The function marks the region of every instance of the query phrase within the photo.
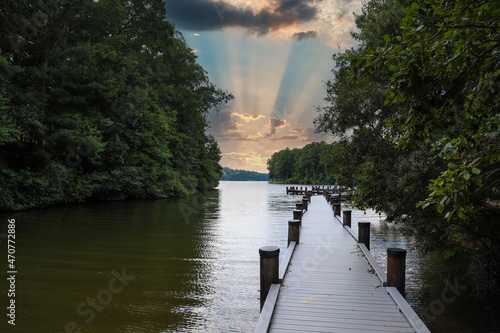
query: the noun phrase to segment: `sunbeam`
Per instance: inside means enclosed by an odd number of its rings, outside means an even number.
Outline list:
[[[179,22],[179,26],[184,32],[187,43],[197,52],[198,61],[207,71],[211,81],[220,88],[231,92],[236,98],[219,113],[211,112],[208,117],[211,124],[210,132],[217,140],[223,154],[221,165],[237,168],[265,172],[267,159],[273,153],[286,147],[297,148],[313,141],[333,141],[333,138],[323,137],[314,132],[313,120],[316,115],[315,106],[323,105],[326,94],[324,84],[331,77],[332,55],[340,50],[337,46],[349,47],[355,44],[348,32],[355,28],[354,18],[350,13],[359,7],[361,1],[338,2],[312,1],[300,0],[289,2],[282,0],[263,0],[256,2],[241,0],[214,1],[208,0],[190,0],[186,3],[175,0],[167,0],[167,11],[171,2],[171,17]],[[188,10],[193,6],[199,10],[192,12]]]

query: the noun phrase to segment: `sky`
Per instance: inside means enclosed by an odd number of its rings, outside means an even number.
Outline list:
[[[318,114],[316,107],[326,105],[323,100],[326,96],[325,82],[333,77],[331,71],[334,65],[331,55],[356,45],[349,32],[356,30],[353,12],[361,13],[361,0],[166,0],[167,20],[174,23],[196,55],[198,63],[206,70],[211,81],[220,89],[229,91],[236,98],[218,112],[210,112],[208,119],[210,123],[209,133],[216,138],[222,153],[221,165],[227,167],[267,173],[266,160],[274,153],[286,148],[300,148],[311,142],[325,141],[329,143],[335,139],[331,136],[315,133],[313,121]]]

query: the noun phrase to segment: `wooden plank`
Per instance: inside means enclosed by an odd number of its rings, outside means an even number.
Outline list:
[[[270,318],[269,332],[412,332],[414,328],[410,321],[399,311],[400,307],[388,293],[383,283],[385,279],[382,271],[367,249],[358,246],[352,231],[343,227],[341,221],[333,215],[332,207],[321,197],[312,197],[308,212],[303,215],[300,242],[293,247],[293,256],[288,249],[280,269],[282,283],[277,300],[274,304],[274,313]]]
[[[399,309],[403,314],[417,333],[430,333],[430,331],[406,301],[395,287],[387,287],[387,292],[393,299],[399,308]]]
[[[296,241],[292,241],[289,245],[286,252],[284,257],[279,267],[279,278],[280,284],[283,280],[284,276],[285,275],[292,256],[296,245]]]
[[[271,323],[268,333],[273,333],[277,330],[281,329],[285,329],[289,332],[305,331],[306,332],[323,332],[327,333],[345,331],[350,330],[350,332],[384,332],[411,333],[412,329],[408,326],[407,328],[397,327],[390,327],[382,325],[378,325],[376,326],[370,323],[366,324],[361,324],[354,321],[350,323],[324,323],[326,324],[311,322],[307,322],[307,325],[303,325],[301,321],[290,321],[292,322],[280,323]]]
[[[312,310],[296,311],[292,309],[287,309],[281,308],[279,309],[275,309],[274,316],[278,317],[279,315],[286,314],[294,316],[298,318],[302,318],[302,317],[314,319],[315,317],[328,316],[340,316],[347,319],[348,318],[357,319],[362,315],[364,320],[371,320],[376,321],[387,320],[403,322],[406,322],[406,318],[402,318],[399,313],[387,312],[381,317],[380,312],[374,313],[361,311],[356,309],[352,310],[342,309],[324,309],[326,308]]]
[[[359,314],[359,317],[355,318],[344,318],[340,316],[309,317],[307,317],[293,315],[275,314],[272,316],[276,319],[286,323],[306,323],[310,326],[332,327],[353,326],[353,325],[360,326],[378,327],[399,328],[408,329],[408,323],[404,320],[398,321],[385,319],[373,320],[373,318],[364,318],[363,314]]]
[[[360,247],[368,261],[383,284],[385,287],[387,284],[387,276],[383,270],[381,269],[376,260],[371,254],[370,250],[367,249],[366,245],[362,243],[358,243],[359,248]]]
[[[259,318],[258,322],[254,331],[254,333],[266,333],[268,330],[278,297],[280,288],[280,284],[272,284],[270,288],[263,307],[261,312]]]

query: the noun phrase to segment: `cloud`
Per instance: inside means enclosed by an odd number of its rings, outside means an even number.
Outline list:
[[[317,0],[276,0],[264,7],[254,11],[249,7],[236,6],[225,1],[197,0],[166,0],[167,19],[174,21],[180,28],[194,30],[218,30],[226,27],[245,28],[249,34],[265,35],[272,31],[285,27],[292,26],[312,21],[317,17],[318,10],[316,6]]]
[[[329,136],[321,133],[317,133],[314,128],[307,128],[304,132],[305,137],[304,138],[302,141],[307,142],[319,142],[325,140]]]
[[[304,32],[294,33],[293,38],[294,39],[298,41],[301,41],[305,39],[316,38],[318,35],[317,31],[306,31],[308,32]]]
[[[236,161],[241,162],[235,165],[241,165],[241,163],[248,165],[259,166],[266,165],[267,157],[263,157],[261,154],[255,153],[247,153],[233,152],[223,154],[223,159],[227,160],[225,165],[234,165]]]
[[[253,115],[246,113],[240,114],[236,112],[231,112],[231,116],[235,116],[240,118],[246,122],[255,121],[263,118],[267,118],[263,115]]]
[[[235,132],[242,131],[238,128],[242,126],[241,124],[231,121],[226,121],[220,125],[220,130],[222,133],[226,132]]]
[[[269,137],[275,134],[276,133],[276,129],[286,125],[286,120],[282,120],[274,117],[269,119],[269,122],[267,126],[269,128],[270,132],[266,134],[266,137]]]
[[[270,140],[274,141],[287,140],[297,140],[299,137],[296,135],[287,135],[282,137],[276,138],[271,138]]]

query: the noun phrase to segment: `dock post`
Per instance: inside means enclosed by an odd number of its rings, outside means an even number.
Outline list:
[[[358,243],[364,243],[368,250],[370,250],[370,222],[358,222]]]
[[[302,210],[303,209],[303,205],[302,202],[300,203],[296,203],[296,209],[298,209]]]
[[[300,223],[301,226],[302,213],[302,210],[293,210],[293,220],[298,220]]]
[[[405,279],[406,259],[406,255],[407,251],[403,249],[397,248],[387,248],[387,286],[392,287],[396,287],[402,296],[405,297]]]
[[[289,228],[288,229],[288,245],[293,241],[299,243],[300,233],[300,229],[301,221],[297,220],[292,220],[288,221],[288,223]]]
[[[267,246],[259,249],[260,261],[260,310],[262,311],[267,295],[272,284],[279,283],[279,255],[280,249],[276,246]]]
[[[351,212],[350,210],[347,210],[343,211],[343,225],[351,227]]]
[[[308,198],[307,196],[303,196],[302,201],[302,206],[304,210],[307,210],[308,208]]]
[[[334,206],[334,216],[340,216],[341,203],[339,202],[335,202],[333,206]]]

